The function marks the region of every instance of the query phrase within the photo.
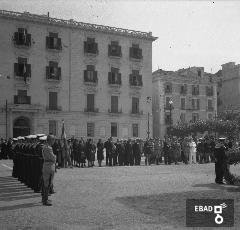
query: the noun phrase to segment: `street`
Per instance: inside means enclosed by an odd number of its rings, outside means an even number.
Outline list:
[[[49,207],[41,205],[41,194],[34,192],[11,176],[12,161],[3,159],[0,163],[0,229],[41,229],[45,230],[50,229],[100,229],[98,230],[113,229],[125,230],[134,229],[186,229],[185,224],[185,207],[187,198],[233,198],[235,203],[235,230],[240,224],[240,217],[239,219],[240,207],[239,194],[240,190],[238,186],[220,185],[214,184],[214,164],[172,165],[148,166],[116,167],[72,168],[61,169],[57,171],[54,182],[56,193],[50,197],[54,206]],[[239,165],[231,167],[231,171],[239,175],[240,171]]]

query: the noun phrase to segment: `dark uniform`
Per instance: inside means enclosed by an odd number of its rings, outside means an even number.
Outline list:
[[[215,159],[215,173],[216,175],[215,182],[219,184],[223,184],[223,178],[227,165],[227,157],[225,153],[225,148],[223,144],[217,144],[215,147],[214,155]]]

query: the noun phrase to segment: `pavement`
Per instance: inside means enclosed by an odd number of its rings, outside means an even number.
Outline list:
[[[12,162],[9,160],[0,160],[0,229],[22,229],[26,230],[33,229],[44,230],[57,229],[104,230],[112,229],[117,230],[141,230],[145,229],[149,230],[162,229],[186,229],[185,210],[187,198],[213,198],[234,199],[235,203],[235,225],[232,229],[239,229],[240,223],[240,198],[239,194],[240,190],[238,186],[220,185],[214,184],[214,164],[172,165],[130,166],[114,167],[72,168],[60,169],[56,174],[54,180],[54,187],[56,192],[51,198],[53,205],[52,207],[42,206],[40,194],[34,192],[16,179],[11,177],[12,169]],[[231,170],[240,176],[240,165],[232,166]]]

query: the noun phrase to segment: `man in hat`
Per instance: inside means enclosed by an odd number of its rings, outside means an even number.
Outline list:
[[[223,178],[225,171],[227,167],[227,156],[225,154],[225,148],[224,144],[225,138],[219,138],[218,141],[217,145],[216,143],[214,154],[215,158],[215,172],[216,176],[215,181],[217,184],[223,184]]]
[[[43,149],[42,153],[44,161],[43,166],[42,172],[43,182],[43,188],[42,201],[43,205],[50,206],[52,205],[50,201],[48,200],[49,190],[50,187],[53,182],[53,181],[55,170],[56,157],[53,153],[52,145],[54,144],[55,139],[53,135],[48,135],[47,138],[47,142]]]

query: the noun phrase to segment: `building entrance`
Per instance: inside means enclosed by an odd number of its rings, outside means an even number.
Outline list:
[[[19,117],[21,118],[17,118],[14,122],[13,127],[13,137],[24,136],[30,135],[30,122],[28,118],[24,117]]]

